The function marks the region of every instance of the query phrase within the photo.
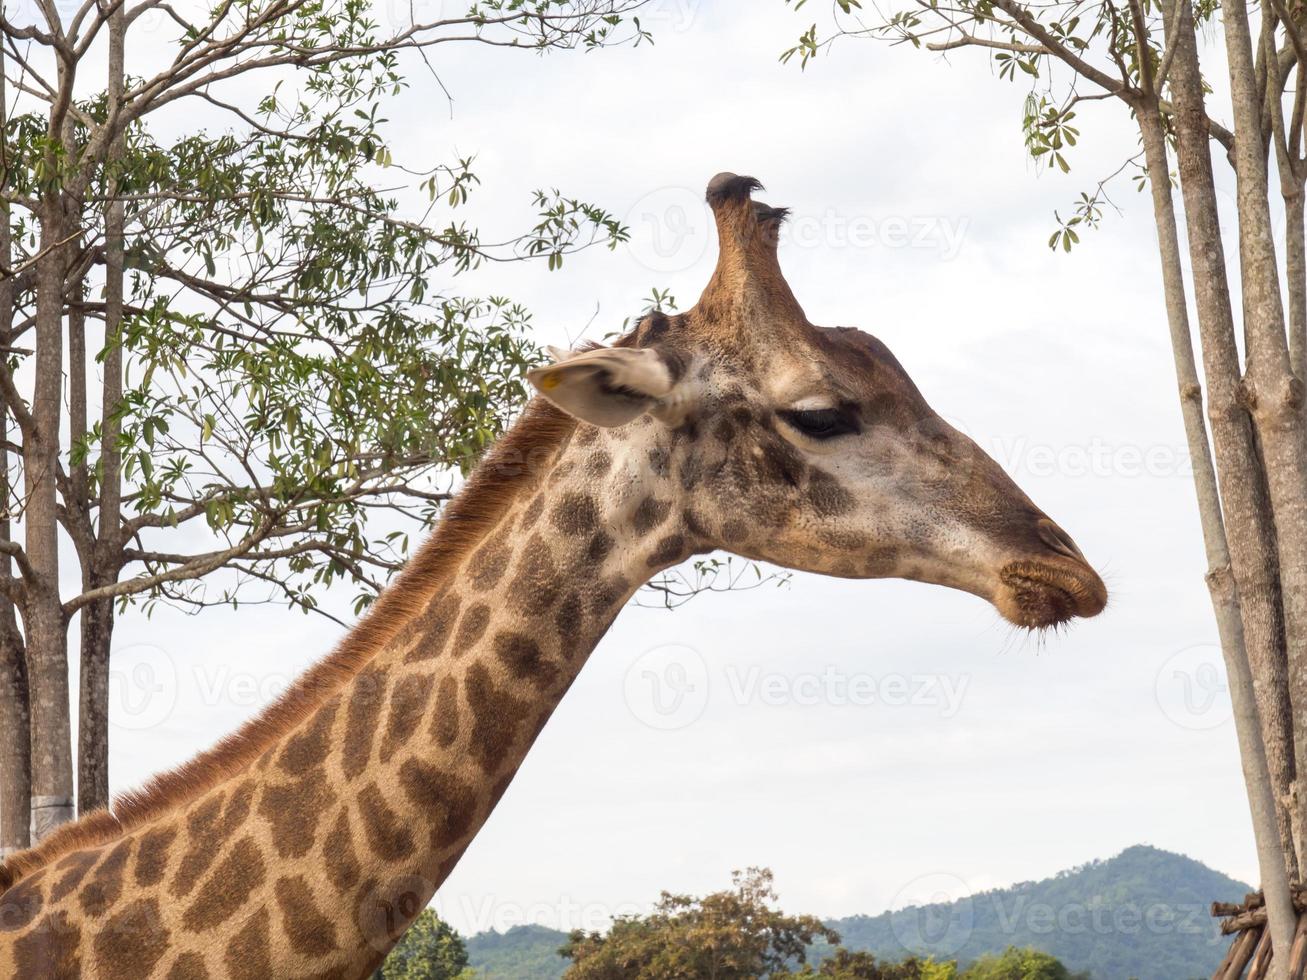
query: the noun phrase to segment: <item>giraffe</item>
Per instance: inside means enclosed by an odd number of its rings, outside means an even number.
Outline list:
[[[992,459],[935,414],[885,345],[856,329],[811,326],[779,270],[776,234],[786,211],[753,200],[754,179],[721,173],[707,186],[720,244],[717,265],[697,305],[681,315],[649,314],[612,346],[565,353],[527,375],[539,394],[478,467],[407,568],[336,651],[309,671],[263,714],[207,753],[0,865],[0,976],[59,978],[360,978],[369,975],[450,872],[504,792],[535,739],[613,619],[644,580],[694,554],[720,549],[797,569],[855,578],[902,577],[974,592],[1020,628],[1042,629],[1101,612],[1107,599],[1104,585],[1068,535],[1036,507]]]

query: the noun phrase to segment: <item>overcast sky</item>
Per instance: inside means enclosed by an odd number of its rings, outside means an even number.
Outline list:
[[[850,42],[802,71],[776,60],[815,16],[772,0],[663,0],[644,16],[656,46],[549,57],[446,45],[432,56],[451,103],[431,76],[410,64],[411,88],[389,106],[395,160],[419,165],[475,153],[482,184],[467,215],[489,238],[530,224],[530,190],[545,185],[595,201],[629,222],[630,245],[569,259],[563,271],[498,266],[457,283],[458,291],[508,294],[532,307],[542,342],[566,343],[611,332],[658,286],[689,307],[711,272],[716,247],[701,196],[708,178],[724,169],[759,177],[768,202],[794,209],[780,260],[813,323],[861,326],[889,344],[939,413],[974,436],[1077,541],[1113,590],[1108,612],[1040,643],[1011,630],[983,600],[932,586],[795,577],[788,588],[700,598],[676,612],[629,608],[601,643],[491,819],[437,897],[438,909],[465,933],[532,920],[560,928],[602,926],[612,914],[646,907],[661,889],[700,893],[726,886],[732,868],[771,866],[786,908],[836,917],[1043,876],[1142,842],[1185,853],[1248,881],[1256,868],[1213,622],[1165,325],[1150,204],[1127,179],[1115,187],[1119,205],[1070,257],[1047,249],[1054,215],[1136,151],[1127,115],[1116,105],[1090,104],[1070,176],[1038,172],[1021,149],[1022,86],[1000,81],[983,57]],[[190,618],[168,611],[124,617],[116,632],[111,779],[118,790],[187,757],[248,717],[336,640],[336,626],[275,609],[251,608]],[[408,0],[381,0],[382,17],[407,13]],[[419,17],[438,10],[441,0],[417,0]],[[348,590],[330,604],[348,618]]]

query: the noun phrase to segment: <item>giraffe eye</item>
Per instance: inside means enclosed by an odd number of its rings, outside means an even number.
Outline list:
[[[788,410],[779,412],[779,417],[788,425],[802,434],[812,439],[823,440],[861,431],[858,422],[852,412],[838,408],[825,408],[808,410]]]

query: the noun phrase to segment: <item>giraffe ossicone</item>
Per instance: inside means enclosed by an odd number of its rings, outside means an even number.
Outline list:
[[[259,716],[205,754],[0,864],[0,976],[167,978],[367,977],[455,865],[509,785],[529,748],[613,619],[643,581],[692,555],[720,549],[793,568],[846,577],[915,579],[975,593],[1020,627],[1045,628],[1102,611],[1107,590],[1068,535],[1034,505],[992,459],[933,412],[885,345],[856,329],[813,327],[779,271],[776,231],[786,212],[751,200],[758,181],[722,173],[708,185],[720,245],[717,266],[697,305],[682,314],[651,313],[612,347],[569,353],[530,375],[541,393],[481,463],[408,566],[340,645]]]

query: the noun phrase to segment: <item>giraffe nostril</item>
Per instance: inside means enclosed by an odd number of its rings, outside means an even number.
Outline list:
[[[1084,557],[1069,535],[1051,520],[1047,518],[1040,518],[1037,525],[1039,538],[1050,549],[1064,556],[1081,562],[1085,561]]]

